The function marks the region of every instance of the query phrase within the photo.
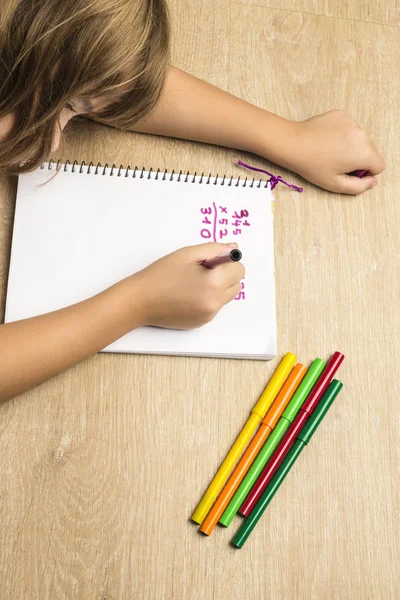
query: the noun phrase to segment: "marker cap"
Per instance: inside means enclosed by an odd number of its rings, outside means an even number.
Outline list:
[[[251,412],[257,414],[263,419],[265,416],[267,411],[289,375],[298,358],[293,353],[289,352],[284,356],[270,380],[266,388],[258,401]]]
[[[316,381],[326,364],[322,359],[316,358],[308,369],[307,373],[295,393],[291,401],[283,412],[282,417],[286,418],[291,424],[298,412],[299,408],[304,402],[309,394]]]
[[[343,386],[343,383],[337,380],[333,380],[326,391],[316,408],[297,437],[300,440],[307,444],[323,419],[325,415],[339,393]]]
[[[274,428],[282,414],[283,410],[285,409],[307,372],[307,368],[300,363],[296,364],[274,402],[262,422],[264,425],[268,426],[271,430]]]
[[[336,372],[345,358],[343,354],[337,351],[336,350],[329,359],[324,370],[306,400],[302,406],[302,410],[311,415],[331,382]]]

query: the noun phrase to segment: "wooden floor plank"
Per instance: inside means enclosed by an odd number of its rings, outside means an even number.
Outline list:
[[[258,3],[171,0],[174,35],[173,60],[178,66],[290,119],[301,120],[334,107],[345,109],[368,130],[389,164],[376,189],[357,198],[335,196],[305,183],[303,195],[277,187],[275,215],[279,353],[291,350],[304,362],[339,349],[347,356],[340,372],[345,388],[242,552],[228,546],[238,521],[227,530],[218,528],[209,540],[199,535],[188,519],[212,475],[229,448],[277,363],[158,357],[99,355],[0,408],[0,529],[0,597],[5,600],[90,600],[256,600],[267,597],[276,600],[398,600],[400,589],[395,570],[399,562],[399,530],[397,366],[400,362],[399,323],[400,276],[398,254],[400,207],[397,197],[400,148],[396,124],[400,122],[398,61],[400,41],[396,27],[356,22],[358,3],[319,3],[349,20],[314,15],[316,2],[300,0],[301,13],[284,10],[285,0],[274,10]],[[61,157],[152,167],[241,173],[234,163],[240,157],[273,169],[297,183],[301,179],[253,156],[208,146],[125,133],[82,121],[71,125]],[[0,179],[0,313],[4,308],[16,182]],[[384,23],[383,0],[372,4],[370,19]],[[386,10],[394,24],[396,5],[393,1]]]

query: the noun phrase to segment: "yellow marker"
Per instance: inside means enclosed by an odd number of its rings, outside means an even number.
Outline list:
[[[258,426],[272,404],[292,369],[297,359],[295,355],[291,353],[287,353],[283,358],[253,410],[251,415],[242,430],[221,466],[201,500],[191,518],[195,522],[201,525],[225,484],[227,479]]]

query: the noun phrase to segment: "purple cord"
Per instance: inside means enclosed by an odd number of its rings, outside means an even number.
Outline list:
[[[277,183],[282,183],[288,187],[295,190],[299,192],[303,192],[303,188],[292,184],[290,184],[282,179],[281,176],[276,176],[266,170],[250,166],[242,161],[238,160],[238,165],[246,168],[253,171],[260,172],[266,174],[271,177],[269,181],[271,186],[271,191],[279,184]]]

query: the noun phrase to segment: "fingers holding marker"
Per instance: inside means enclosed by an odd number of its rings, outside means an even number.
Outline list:
[[[215,258],[215,257],[228,252],[236,248],[237,248],[237,244],[223,244],[216,242],[209,242],[190,247],[191,257],[193,261],[202,264],[204,261]]]
[[[371,147],[364,169],[368,169],[368,173],[372,175],[377,175],[381,173],[385,170],[386,166],[386,162],[384,158],[378,152],[373,144],[371,142]]]
[[[245,268],[241,262],[242,254],[235,244],[230,244],[224,247],[225,251],[212,258],[202,261],[201,265],[208,271],[207,280],[216,290],[224,291],[223,303],[227,303],[231,301],[239,295],[241,290],[241,282],[245,275]]]
[[[225,304],[227,304],[234,300],[234,299],[238,297],[241,291],[241,284],[239,283],[230,287],[226,290],[225,299]]]
[[[238,248],[234,248],[228,247],[228,250],[213,257],[202,261],[203,266],[209,269],[213,269],[221,265],[229,263],[236,263],[240,261],[242,257],[242,253]]]
[[[241,280],[245,277],[245,271],[246,273],[245,266],[240,262],[239,262],[221,266],[221,270],[226,274],[226,282],[228,287],[230,287],[239,284]]]
[[[374,144],[368,139],[369,148],[365,152],[360,154],[360,161],[362,168],[353,171],[348,175],[354,176],[360,179],[366,180],[370,182],[374,180],[376,181],[374,176],[381,174],[386,169],[386,160],[378,152]],[[366,189],[372,185],[369,185]]]
[[[347,174],[343,174],[338,177],[337,191],[345,194],[354,195],[358,195],[369,189],[375,187],[378,183],[375,177],[371,175],[366,175],[360,178],[360,177]]]
[[[245,273],[245,267],[240,263],[232,263],[219,266],[218,268],[210,269],[210,272],[207,276],[207,281],[215,288],[223,291],[228,290],[233,286],[240,285],[241,280],[243,280]]]

